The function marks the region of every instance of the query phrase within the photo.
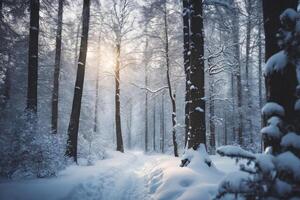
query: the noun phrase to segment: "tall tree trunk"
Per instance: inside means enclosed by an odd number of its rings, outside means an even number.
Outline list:
[[[214,89],[213,78],[211,74],[209,78],[210,80],[210,86],[209,84],[210,89],[209,112],[209,127],[210,131],[209,140],[209,149],[211,154],[215,154],[216,143],[215,139],[216,135],[215,134],[215,129],[216,131],[214,120],[215,114],[214,99],[213,94],[214,96]]]
[[[129,109],[128,124],[128,149],[131,149],[132,147],[132,143],[131,139],[132,141],[132,135],[131,137],[132,133],[132,120],[133,110],[132,101],[131,99],[129,105]]]
[[[228,126],[227,125],[228,121],[227,116],[227,112],[224,112],[224,145],[228,145],[228,129],[227,131]]]
[[[232,69],[231,72],[231,93],[232,103],[231,101],[232,110],[231,108],[232,112],[231,119],[230,119],[232,122],[232,137],[233,141],[236,141],[237,137],[235,136],[237,136],[236,131],[237,131],[236,128],[237,127],[236,125],[238,120],[236,120],[236,93],[235,88],[236,90],[235,84],[236,82],[235,77],[236,77],[235,73],[235,69]]]
[[[115,76],[115,117],[116,131],[117,149],[115,150],[122,152],[124,152],[123,141],[122,135],[121,120],[120,101],[120,56],[121,46],[122,45],[118,44],[116,46],[116,53],[117,53],[116,57]]]
[[[190,72],[190,58],[189,54],[190,48],[190,7],[189,0],[183,0],[183,38],[184,46],[183,44],[184,50],[183,54],[184,62],[184,68],[186,77],[186,81],[185,104],[185,147],[187,144],[190,124],[189,123],[189,113],[190,93],[190,80],[189,76]]]
[[[94,125],[93,129],[94,133],[97,133],[98,131],[98,112],[99,96],[99,73],[101,53],[101,32],[99,37],[98,44],[98,50],[99,54],[97,59],[96,72],[96,94],[95,98],[94,115]]]
[[[164,106],[165,108],[164,103],[164,98],[165,94],[163,89],[162,93],[161,102],[160,122],[160,148],[162,153],[166,152],[165,151],[165,117],[164,113],[165,111]]]
[[[146,90],[145,93],[145,123],[144,121],[145,125],[145,136],[144,140],[145,144],[145,152],[148,152],[148,101],[149,95],[148,90]],[[145,87],[148,88],[149,83],[148,82],[148,61],[147,56],[146,54],[145,56]],[[146,43],[145,47],[146,53],[147,55],[148,46],[148,38],[146,38]]]
[[[153,108],[154,106],[153,111],[153,150],[156,151],[156,99],[154,95],[154,99],[153,102],[154,100]]]
[[[234,0],[235,7],[233,11],[232,19],[233,27],[233,33],[234,51],[236,67],[236,71],[237,91],[237,105],[238,109],[237,110],[238,114],[238,118],[237,137],[237,142],[241,145],[243,145],[243,123],[242,104],[242,87],[241,70],[240,51],[240,43],[239,18],[239,9],[236,2]]]
[[[30,0],[30,22],[29,43],[28,65],[28,77],[27,98],[27,105],[26,109],[35,115],[37,114],[37,95],[38,73],[38,50],[39,28],[39,14],[40,4],[39,0]]]
[[[258,18],[258,76],[259,94],[259,107],[262,108],[263,101],[262,92],[262,46],[263,48],[262,39],[262,14],[261,16],[262,8],[262,3],[261,1],[257,1],[258,5],[257,7],[258,9],[258,14],[257,12]]]
[[[63,8],[64,0],[59,0],[58,11],[57,31],[56,34],[56,42],[55,59],[54,74],[54,78],[52,96],[52,119],[51,123],[52,133],[55,134],[57,133],[58,119],[58,108],[59,88],[59,77],[60,73],[61,53],[62,30],[63,12]]]
[[[177,157],[178,157],[178,150],[176,138],[176,127],[177,123],[176,116],[176,105],[175,94],[173,94],[171,82],[170,73],[170,69],[169,50],[169,42],[168,29],[167,10],[167,6],[165,2],[164,7],[164,23],[165,41],[165,55],[167,70],[167,81],[169,93],[169,96],[171,100],[172,108],[172,137],[174,152],[174,156]]]
[[[78,64],[78,48],[80,33],[80,29],[82,21],[82,16],[80,19],[80,23],[78,23],[77,28],[75,42],[75,46],[74,50],[75,48],[74,57],[74,66],[75,68]]]
[[[211,73],[207,74],[210,76],[208,78],[209,82],[209,115],[208,113],[209,119],[209,151],[211,154],[215,154],[216,142],[216,137],[215,133],[216,129],[214,120],[215,116],[215,110],[214,93],[214,89],[215,85],[214,82],[215,82],[213,73],[212,75]],[[212,59],[210,58],[209,57],[207,61],[208,67],[208,69],[211,69],[212,65]]]
[[[203,19],[203,2],[198,0],[191,0],[191,54],[190,60],[191,64],[190,79],[191,84],[190,89],[191,100],[190,107],[190,124],[191,128],[189,137],[188,142],[188,148],[196,147],[201,143],[206,144],[205,109],[204,90],[204,42]]]
[[[246,101],[247,105],[247,117],[245,117],[247,121],[248,126],[248,130],[251,144],[253,143],[252,122],[252,116],[251,114],[252,110],[251,99],[250,80],[250,75],[249,71],[250,65],[250,51],[251,33],[252,25],[251,21],[252,19],[251,17],[252,13],[252,9],[253,5],[252,4],[252,0],[247,0],[246,6],[247,14],[246,34],[246,57],[245,64],[246,84],[246,91],[247,97]]]
[[[88,42],[89,25],[90,11],[90,0],[83,0],[82,23],[82,32],[78,65],[73,99],[72,108],[68,130],[68,135],[66,152],[66,156],[73,157],[74,161],[77,162],[77,147],[78,137],[79,123],[81,107],[82,95],[84,83],[86,61]]]
[[[2,48],[4,48],[5,44],[4,39],[5,41],[4,34],[4,30],[3,13],[3,0],[0,0],[0,74],[4,73],[4,80],[3,86],[2,88],[2,83],[0,83],[0,110],[4,109],[6,106],[8,99],[9,101],[10,95],[10,59],[11,57],[9,51],[8,54],[8,62],[6,63],[4,59],[4,52]]]

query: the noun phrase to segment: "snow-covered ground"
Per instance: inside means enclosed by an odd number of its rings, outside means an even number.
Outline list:
[[[218,156],[210,156],[216,168],[212,168],[200,166],[195,170],[195,166],[191,167],[179,167],[181,159],[159,154],[151,155],[146,155],[141,152],[132,151],[124,154],[117,152],[108,152],[109,157],[104,160],[98,161],[94,166],[71,166],[64,170],[55,178],[18,181],[0,182],[0,200],[56,200],[60,199],[67,200],[146,200],[158,199],[165,200],[179,199],[185,200],[202,199],[200,200],[210,199],[216,191],[218,184],[225,174],[236,170],[238,166],[235,166],[234,161],[227,158],[222,158]]]

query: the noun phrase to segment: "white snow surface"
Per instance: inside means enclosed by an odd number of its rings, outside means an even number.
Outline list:
[[[0,181],[0,199],[7,200],[94,200],[178,200],[208,200],[213,198],[217,191],[219,183],[227,173],[238,170],[238,166],[235,165],[234,160],[217,156],[210,157],[216,167],[209,167],[203,163],[203,159],[209,159],[207,154],[204,158],[193,159],[193,164],[189,167],[179,167],[180,163],[180,158],[175,158],[171,156],[158,154],[146,155],[141,152],[133,151],[124,154],[117,152],[108,152],[109,157],[107,159],[98,161],[92,166],[71,166],[60,172],[58,176],[53,178],[27,180],[21,181]]]
[[[280,72],[284,69],[288,62],[288,58],[287,53],[283,50],[275,54],[271,57],[270,57],[265,65],[265,75],[268,75],[274,72]]]

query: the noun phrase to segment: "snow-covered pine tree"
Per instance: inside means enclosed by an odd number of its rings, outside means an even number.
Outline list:
[[[254,154],[246,151],[238,147],[230,146],[221,147],[216,151],[223,156],[227,156],[238,159],[242,158],[248,160],[247,164],[240,164],[241,171],[229,174],[220,184],[216,199],[231,198],[229,199],[242,197],[246,199],[300,199],[300,125],[299,121],[300,113],[300,39],[300,14],[292,9],[287,9],[280,15],[280,22],[282,27],[277,35],[278,39],[278,44],[281,50],[277,53],[270,57],[265,66],[266,86],[267,90],[268,102],[262,109],[262,113],[267,122],[265,126],[261,131],[266,149],[264,153],[260,154]]]

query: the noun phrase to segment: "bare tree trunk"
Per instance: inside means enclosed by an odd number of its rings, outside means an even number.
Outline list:
[[[185,146],[187,145],[188,135],[190,131],[189,129],[190,125],[189,120],[189,113],[190,93],[190,76],[189,78],[190,70],[190,58],[189,54],[190,48],[190,7],[189,0],[183,0],[183,34],[184,50],[183,55],[184,53],[184,67],[186,78],[186,84],[185,103]]]
[[[213,94],[214,96],[214,89],[213,78],[211,74],[209,78],[210,85],[209,83],[210,90],[209,105],[209,127],[210,131],[209,140],[209,144],[210,148],[209,149],[211,154],[215,154],[216,143],[215,134],[215,125],[214,120],[215,114],[214,99]]]
[[[28,65],[28,77],[27,98],[27,105],[26,109],[35,115],[37,114],[37,95],[38,73],[38,52],[39,24],[39,14],[40,4],[39,0],[30,0],[30,23],[29,44]]]
[[[82,33],[78,63],[77,73],[74,91],[74,94],[71,115],[68,130],[68,135],[66,152],[66,156],[73,157],[74,161],[77,162],[77,149],[78,135],[79,123],[81,107],[82,95],[84,83],[86,61],[88,42],[89,23],[90,13],[90,0],[83,0],[82,25]]]
[[[156,99],[155,96],[153,102],[154,100],[153,108],[154,106],[153,111],[153,150],[156,151]]]
[[[174,150],[174,156],[177,157],[178,157],[178,150],[176,138],[176,123],[177,125],[176,116],[176,105],[175,94],[173,94],[171,82],[170,77],[170,69],[169,50],[169,41],[168,30],[167,11],[167,6],[165,2],[164,7],[164,22],[165,40],[165,55],[167,70],[167,81],[170,99],[171,99],[172,109],[172,138]]]
[[[161,152],[164,153],[165,151],[164,147],[165,143],[165,120],[164,111],[165,113],[164,106],[164,91],[162,91],[161,105],[160,120],[160,144]]]
[[[93,129],[94,133],[97,133],[98,131],[98,112],[99,96],[99,74],[100,60],[101,54],[100,56],[101,48],[101,32],[100,34],[98,44],[98,50],[99,54],[97,59],[96,74],[96,94],[95,99],[94,116],[94,125]]]
[[[231,74],[231,90],[232,104],[231,102],[232,110],[232,114],[231,118],[232,122],[232,138],[235,142],[237,138],[236,135],[237,137],[236,130],[237,132],[236,128],[236,124],[238,124],[235,122],[239,120],[235,120],[236,116],[236,99],[235,82],[236,82],[235,79],[236,76],[235,75],[234,69],[232,69]]]
[[[188,148],[197,148],[200,143],[206,144],[206,129],[205,112],[205,108],[204,91],[205,93],[204,84],[204,43],[203,20],[203,2],[198,0],[191,0],[191,54],[190,60],[191,64],[190,79],[191,84],[190,91],[191,98],[190,109],[190,124],[191,128],[188,143]]]
[[[132,140],[131,142],[132,138],[131,136],[132,132],[132,119],[133,111],[132,106],[133,108],[132,104],[132,100],[130,100],[129,105],[129,113],[127,126],[128,128],[128,148],[131,149],[132,147]]]
[[[115,117],[116,131],[117,149],[115,150],[122,152],[124,152],[123,141],[122,135],[121,120],[120,101],[120,57],[121,45],[119,44],[117,44],[116,49],[116,53],[117,53],[116,57],[115,80],[115,88],[116,86],[115,93]]]
[[[145,152],[148,152],[148,97],[149,93],[148,95],[148,90],[146,90],[145,93],[145,122],[144,121],[145,125]],[[147,56],[146,54],[145,56],[145,87],[148,88],[149,83],[148,82],[148,61]],[[147,55],[148,46],[148,37],[146,40],[145,51],[146,49],[146,53]]]
[[[240,51],[240,41],[239,20],[239,9],[236,2],[234,2],[235,4],[235,8],[233,12],[232,18],[233,28],[233,37],[235,56],[236,68],[237,92],[237,103],[238,111],[237,109],[238,115],[238,119],[237,138],[237,142],[241,145],[243,145],[243,123],[242,104],[242,89],[241,70]]]
[[[0,72],[1,74],[4,73],[4,78],[3,89],[1,88],[2,84],[0,84],[0,110],[4,109],[5,108],[10,97],[10,90],[11,84],[10,79],[11,75],[10,62],[11,56],[9,50],[7,53],[8,58],[8,62],[6,63],[4,59],[4,52],[2,48],[4,48],[5,44],[4,39],[5,41],[4,35],[4,31],[3,12],[3,0],[0,0],[0,57]]]
[[[227,121],[228,121],[227,117],[227,113],[225,111],[224,116],[224,145],[228,145],[228,132],[227,127],[228,129],[227,125]]]
[[[263,48],[262,39],[262,15],[260,14],[262,11],[262,3],[261,1],[257,1],[258,5],[257,7],[258,9],[258,14],[257,14],[259,19],[258,20],[258,73],[259,97],[259,107],[262,108],[263,101],[262,92],[262,46]]]
[[[249,70],[250,64],[250,51],[251,33],[252,25],[251,21],[252,9],[252,0],[247,0],[246,6],[247,14],[246,34],[246,59],[245,63],[246,79],[246,86],[247,100],[246,98],[247,104],[247,117],[244,117],[247,119],[249,136],[250,137],[250,141],[251,145],[253,143],[252,122],[252,117],[251,113],[252,109],[251,100],[250,80]]]
[[[51,123],[52,133],[55,134],[57,133],[58,119],[58,108],[59,88],[59,78],[60,72],[61,54],[62,28],[63,12],[63,8],[64,0],[59,0],[58,13],[57,29],[56,36],[56,44],[55,57],[54,76],[53,86],[52,97],[52,119]]]
[[[76,67],[78,63],[78,48],[80,33],[80,29],[82,21],[82,16],[80,19],[80,24],[79,22],[77,26],[76,37],[75,45],[74,60],[74,66]]]

